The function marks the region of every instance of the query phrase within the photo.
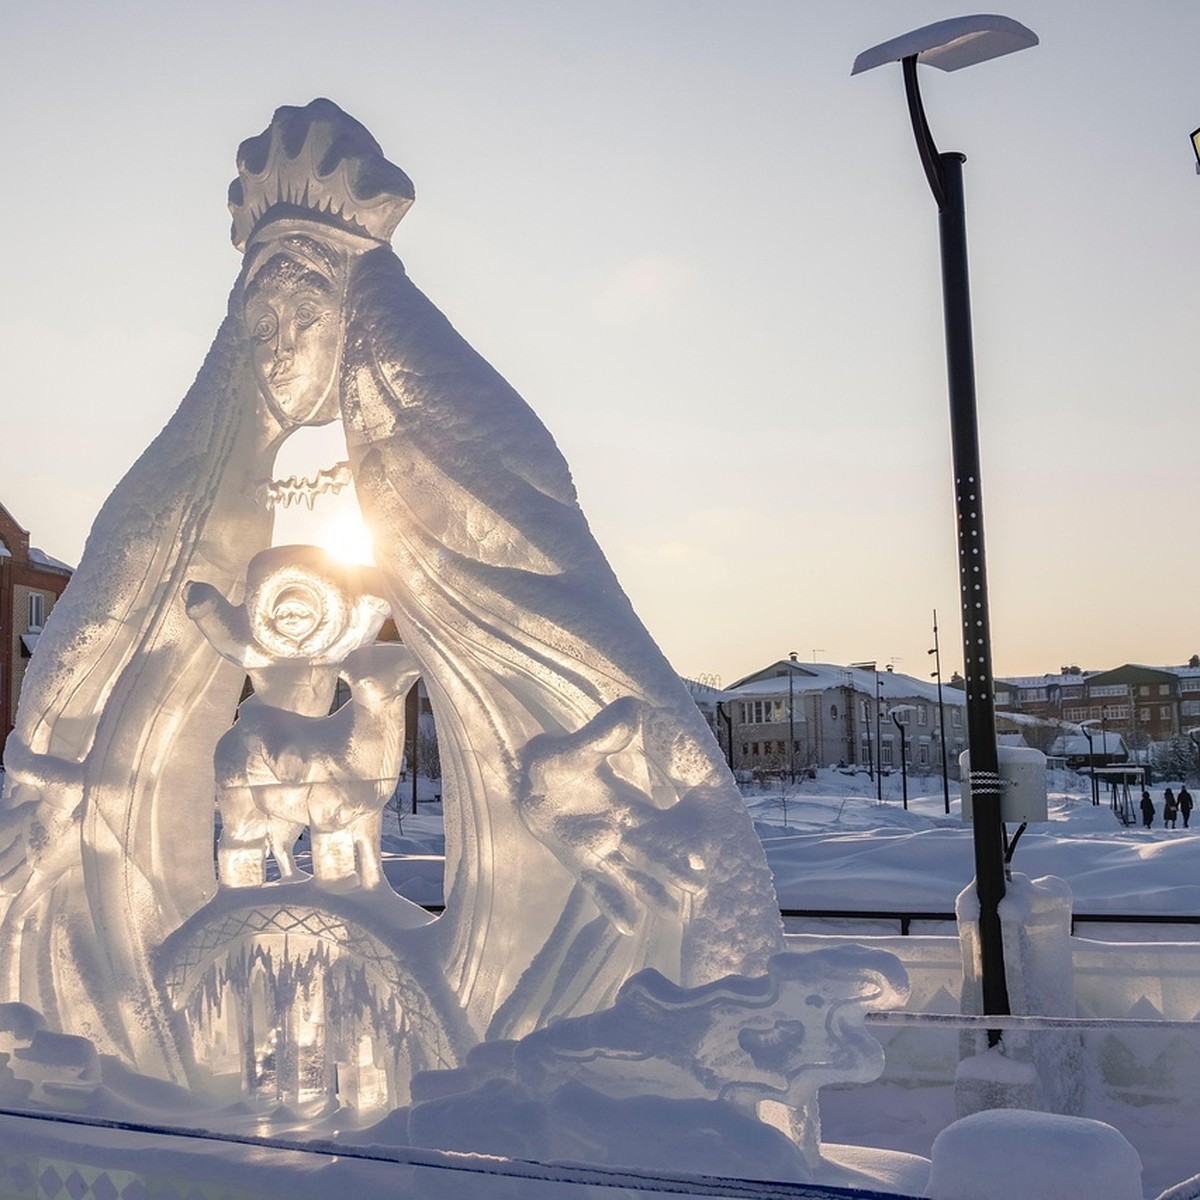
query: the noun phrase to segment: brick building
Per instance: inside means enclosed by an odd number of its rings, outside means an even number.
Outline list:
[[[73,569],[29,544],[29,534],[0,504],[0,738],[6,739],[13,726],[18,698],[26,667],[46,620],[70,579]]]

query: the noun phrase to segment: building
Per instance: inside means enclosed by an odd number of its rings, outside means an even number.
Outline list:
[[[940,773],[944,737],[949,774],[956,777],[958,756],[966,747],[965,693],[946,684],[942,689],[946,728],[943,736],[936,684],[866,665],[847,666],[801,663],[791,658],[777,662],[724,688],[727,697],[720,706],[726,728],[723,732],[733,770],[764,773],[801,772],[807,768],[840,765],[899,770],[902,739],[909,771]]]
[[[1157,667],[1129,663],[1104,671],[1082,671],[1077,667],[1064,668],[1058,675],[997,679],[995,689],[997,713],[1020,713],[1077,726],[1090,722],[1121,737],[1127,745],[1138,750],[1151,743],[1167,742],[1200,726],[1200,657],[1193,656],[1187,665]]]
[[[0,732],[5,740],[13,726],[18,698],[28,659],[33,652],[45,622],[71,577],[72,568],[29,544],[29,534],[0,504]]]

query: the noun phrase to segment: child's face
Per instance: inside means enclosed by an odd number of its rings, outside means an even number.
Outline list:
[[[292,587],[284,590],[276,598],[271,611],[271,625],[283,637],[297,645],[310,635],[320,622],[320,611],[314,597],[304,588]]]

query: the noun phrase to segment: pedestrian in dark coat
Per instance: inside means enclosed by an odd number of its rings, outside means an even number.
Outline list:
[[[1164,827],[1176,828],[1176,820],[1178,811],[1176,799],[1172,789],[1168,787],[1164,793],[1163,811]]]
[[[1193,800],[1185,784],[1180,790],[1178,797],[1178,804],[1179,812],[1182,817],[1184,829],[1188,828],[1193,805]]]
[[[1152,826],[1156,810],[1152,800],[1150,794],[1147,790],[1143,790],[1140,803],[1143,824],[1149,830]]]

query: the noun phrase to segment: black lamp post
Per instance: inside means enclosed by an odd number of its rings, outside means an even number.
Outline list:
[[[793,664],[797,661],[797,652],[790,652],[789,656],[788,679],[789,686],[788,690],[789,700],[788,708],[789,730],[789,754],[790,780],[791,784],[795,785],[795,734],[794,711],[794,668]]]
[[[1080,727],[1089,745],[1089,771],[1091,778],[1092,805],[1099,805],[1099,789],[1096,769],[1093,739],[1090,728],[1094,721],[1089,720],[1081,723]]]
[[[875,671],[875,736],[876,754],[879,760],[876,764],[876,778],[877,802],[882,804],[882,749],[881,726],[882,694],[882,683],[878,670]]]
[[[903,808],[906,812],[908,808],[907,765],[907,750],[905,725],[900,719],[900,715],[910,713],[915,710],[913,706],[901,705],[890,710],[890,716],[899,733],[900,739]]]
[[[959,152],[939,153],[930,132],[920,95],[917,72],[918,61],[946,70],[955,70],[1038,44],[1036,34],[1009,18],[980,15],[942,21],[901,36],[861,53],[855,61],[852,75],[895,61],[901,61],[910,118],[924,172],[938,209],[960,575],[968,737],[976,886],[980,910],[981,991],[984,1013],[1002,1015],[1010,1012],[998,905],[1005,894],[1005,846],[996,737],[982,509],[982,492],[974,372],[962,165],[966,158]],[[987,1035],[994,1046],[1001,1038],[995,1029]]]
[[[948,773],[945,732],[945,718],[940,661],[940,650],[936,609],[933,609],[933,624],[934,646],[927,653],[935,656],[935,670],[933,674],[937,682],[939,723],[939,736],[944,802],[944,814],[950,815],[950,799],[948,783]]]

